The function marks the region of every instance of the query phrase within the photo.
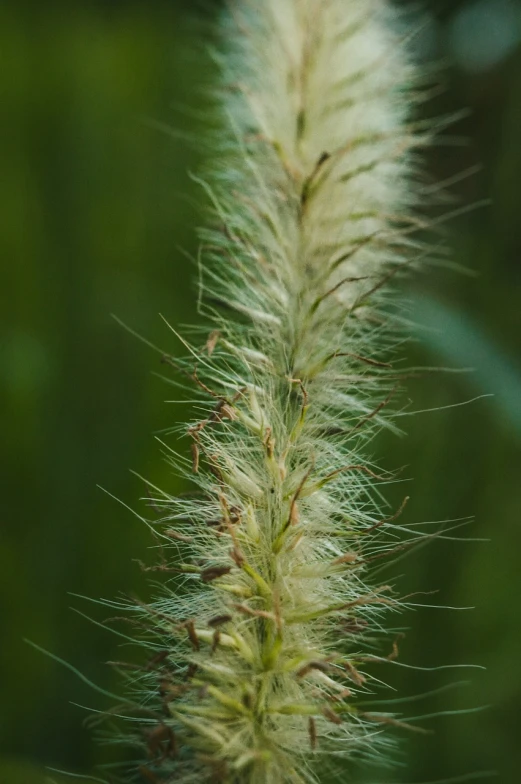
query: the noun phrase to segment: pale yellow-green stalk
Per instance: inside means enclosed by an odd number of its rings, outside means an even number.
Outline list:
[[[428,141],[411,122],[411,106],[419,98],[415,69],[407,54],[407,32],[386,0],[239,0],[229,3],[221,25],[222,47],[214,57],[222,72],[220,87],[227,131],[221,131],[203,183],[212,204],[211,224],[202,236],[201,308],[211,322],[204,340],[190,344],[186,360],[167,358],[191,378],[202,399],[198,418],[191,426],[192,458],[174,458],[178,469],[190,475],[197,491],[178,499],[154,488],[153,503],[162,510],[163,570],[177,574],[152,604],[130,608],[136,623],[145,625],[150,658],[142,672],[132,676],[133,692],[146,709],[136,740],[143,756],[128,781],[276,784],[325,781],[338,759],[374,758],[386,753],[393,725],[404,724],[395,714],[365,710],[362,699],[379,687],[373,664],[397,653],[386,636],[390,618],[404,603],[391,585],[380,585],[371,575],[372,565],[399,544],[403,527],[397,513],[385,511],[380,488],[395,477],[374,464],[367,450],[380,427],[393,425],[386,413],[401,376],[393,365],[399,309],[390,296],[392,281],[424,251],[414,234],[416,151]]]

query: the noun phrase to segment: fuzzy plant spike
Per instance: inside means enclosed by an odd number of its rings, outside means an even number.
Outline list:
[[[417,98],[416,72],[406,52],[407,34],[387,0],[231,0],[222,22],[222,47],[216,55],[222,74],[221,90],[228,133],[220,131],[209,173],[202,181],[212,204],[211,224],[202,234],[201,308],[212,324],[202,339],[189,344],[186,359],[165,358],[192,381],[200,399],[197,419],[190,427],[192,458],[171,457],[177,469],[189,476],[195,491],[178,499],[154,488],[151,501],[160,509],[161,572],[169,572],[155,601],[130,607],[134,625],[145,630],[148,664],[129,676],[132,699],[143,707],[135,742],[141,758],[125,780],[154,783],[298,784],[327,781],[336,761],[374,759],[388,754],[395,726],[409,726],[402,716],[366,710],[362,702],[380,686],[374,663],[395,657],[393,615],[407,604],[391,585],[382,585],[371,574],[383,557],[404,547],[399,510],[388,510],[380,493],[396,476],[380,469],[370,458],[369,445],[380,428],[393,426],[388,410],[402,376],[389,362],[399,341],[399,310],[390,297],[392,283],[425,252],[414,234],[416,150],[428,141],[411,122],[411,107]]]

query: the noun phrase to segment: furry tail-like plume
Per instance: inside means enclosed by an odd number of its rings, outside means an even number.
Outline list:
[[[427,141],[409,123],[415,72],[405,51],[405,34],[387,0],[238,0],[230,3],[222,25],[224,45],[216,57],[223,73],[221,89],[229,134],[218,139],[205,186],[213,205],[211,227],[203,233],[202,304],[213,325],[204,345],[190,348],[188,359],[177,362],[196,384],[204,413],[191,427],[192,463],[176,458],[177,469],[189,474],[198,491],[180,498],[154,491],[154,504],[164,509],[165,562],[158,567],[178,574],[153,603],[132,609],[148,630],[149,662],[134,685],[148,711],[143,742],[148,760],[139,769],[145,782],[247,782],[254,784],[321,781],[328,760],[377,756],[390,743],[386,725],[404,724],[394,714],[367,712],[359,701],[380,683],[365,666],[378,660],[374,647],[386,630],[386,618],[404,605],[391,586],[372,582],[371,564],[396,546],[395,512],[383,514],[380,487],[393,477],[370,462],[367,445],[382,426],[391,426],[386,414],[400,376],[388,361],[395,342],[389,282],[415,260],[412,176],[416,150]]]

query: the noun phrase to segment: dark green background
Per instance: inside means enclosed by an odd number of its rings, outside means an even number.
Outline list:
[[[22,642],[25,636],[69,662],[102,687],[118,688],[106,661],[124,656],[117,639],[70,611],[71,605],[102,619],[105,614],[69,593],[111,598],[125,592],[146,596],[147,587],[135,558],[150,559],[151,536],[137,518],[97,488],[97,483],[138,511],[145,486],[127,469],[134,469],[172,493],[182,487],[170,474],[154,435],[187,417],[187,407],[163,402],[180,394],[153,374],[164,372],[157,355],[122,329],[110,313],[173,354],[182,349],[159,316],[160,312],[175,326],[196,320],[194,270],[183,251],[194,254],[203,195],[188,175],[200,165],[199,138],[209,106],[203,94],[213,75],[208,61],[198,53],[199,22],[210,23],[218,3],[196,12],[189,2],[54,3],[31,6],[13,1],[0,9],[0,93],[4,112],[0,188],[2,295],[0,353],[3,482],[0,551],[1,631],[0,784],[37,784],[45,779],[45,764],[86,774],[105,756],[82,725],[85,713],[71,702],[98,708],[108,704],[67,670]],[[435,178],[445,178],[479,162],[483,171],[452,188],[462,204],[491,198],[493,203],[452,221],[449,231],[454,260],[472,269],[472,276],[443,269],[428,270],[409,286],[415,319],[436,328],[407,350],[412,363],[477,368],[468,375],[434,375],[410,382],[411,410],[455,404],[488,393],[495,395],[469,405],[403,419],[408,437],[381,440],[382,460],[387,467],[407,465],[409,502],[405,522],[476,516],[462,535],[491,539],[488,543],[436,542],[397,565],[404,591],[440,589],[435,602],[476,608],[468,612],[420,609],[403,619],[411,629],[402,645],[401,660],[423,666],[475,662],[487,670],[424,673],[390,668],[388,676],[402,693],[412,694],[463,679],[469,684],[409,708],[411,714],[491,705],[485,712],[432,720],[433,737],[405,737],[404,769],[372,773],[366,780],[402,782],[432,781],[481,770],[497,770],[502,784],[521,781],[521,544],[520,511],[521,401],[520,325],[521,176],[521,52],[518,48],[497,64],[474,74],[450,64],[445,76],[447,91],[422,110],[426,117],[468,107],[472,112],[447,133],[465,138],[465,145],[434,148],[426,165]],[[447,54],[452,18],[464,2],[426,2],[437,20],[437,57]],[[389,499],[394,503],[403,492],[403,485]]]

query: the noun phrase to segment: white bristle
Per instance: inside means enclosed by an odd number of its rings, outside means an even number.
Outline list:
[[[161,717],[152,719],[145,744],[150,757],[140,771],[149,781],[190,782],[213,781],[276,784],[323,781],[330,763],[388,753],[388,725],[401,724],[394,715],[364,711],[363,697],[377,688],[378,679],[365,671],[389,618],[404,605],[391,587],[371,581],[371,564],[399,543],[392,512],[382,510],[381,488],[395,477],[375,466],[366,451],[377,430],[392,425],[386,413],[400,376],[388,363],[397,334],[387,305],[391,281],[414,262],[413,211],[417,202],[412,184],[416,152],[427,140],[412,131],[409,93],[415,85],[415,69],[406,52],[406,33],[386,0],[239,0],[230,3],[222,25],[223,48],[216,57],[222,72],[226,133],[221,131],[205,185],[213,204],[212,223],[204,233],[202,309],[213,323],[206,344],[194,348],[182,367],[196,382],[206,413],[189,428],[193,440],[191,476],[199,491],[192,497],[154,499],[168,510],[164,568],[181,573],[176,585],[167,583],[160,599],[134,610],[149,630],[149,645],[164,657],[146,670],[136,686],[147,706]]]

